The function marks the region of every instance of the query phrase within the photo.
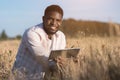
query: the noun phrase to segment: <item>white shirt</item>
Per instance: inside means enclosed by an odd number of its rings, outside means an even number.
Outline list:
[[[43,24],[42,23],[40,24],[30,28],[27,30],[25,32],[22,38],[22,39],[19,49],[18,54],[17,54],[15,63],[13,68],[13,72],[17,70],[22,73],[27,72],[26,76],[33,78],[33,76],[38,75],[39,75],[39,79],[40,79],[42,75],[41,76],[42,72],[45,72],[47,65],[48,67],[47,61],[50,54],[50,52],[51,50],[64,49],[66,45],[66,42],[64,34],[60,31],[57,31],[53,36],[51,40],[49,39],[47,34],[46,33],[43,28]],[[38,62],[36,59],[38,56],[40,60]]]

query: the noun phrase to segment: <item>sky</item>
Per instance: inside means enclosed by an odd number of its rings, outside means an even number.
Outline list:
[[[64,11],[64,15],[63,19],[67,19],[72,18],[78,20],[85,20],[98,21],[107,22],[111,21],[120,24],[120,0],[0,0],[0,33],[4,30],[5,30],[8,36],[11,37],[15,37],[17,35],[22,35],[26,29],[42,22],[42,17],[44,13],[45,8],[50,5],[53,4],[57,4],[62,7]]]

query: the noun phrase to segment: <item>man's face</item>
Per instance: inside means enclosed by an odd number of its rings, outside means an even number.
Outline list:
[[[44,29],[48,35],[52,35],[56,33],[61,25],[62,21],[62,15],[60,13],[56,12],[49,12],[47,15],[43,16],[43,23]]]

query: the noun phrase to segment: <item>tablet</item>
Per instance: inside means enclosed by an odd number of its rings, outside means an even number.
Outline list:
[[[49,58],[49,60],[52,59],[54,59],[59,56],[66,58],[77,57],[78,54],[80,50],[80,48],[65,48],[67,49],[54,50],[51,51]]]

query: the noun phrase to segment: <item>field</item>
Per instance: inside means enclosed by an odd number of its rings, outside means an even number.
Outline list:
[[[81,50],[79,56],[79,61],[76,63],[69,62],[71,63],[69,63],[70,67],[69,66],[70,70],[64,72],[63,80],[119,80],[120,78],[120,43],[120,37],[86,37],[83,37],[79,38],[67,38],[67,48],[74,47],[74,48],[79,47]],[[8,80],[8,77],[10,73],[10,71],[13,65],[18,48],[19,44],[20,44],[20,40],[9,40],[5,41],[0,41],[0,80]]]

